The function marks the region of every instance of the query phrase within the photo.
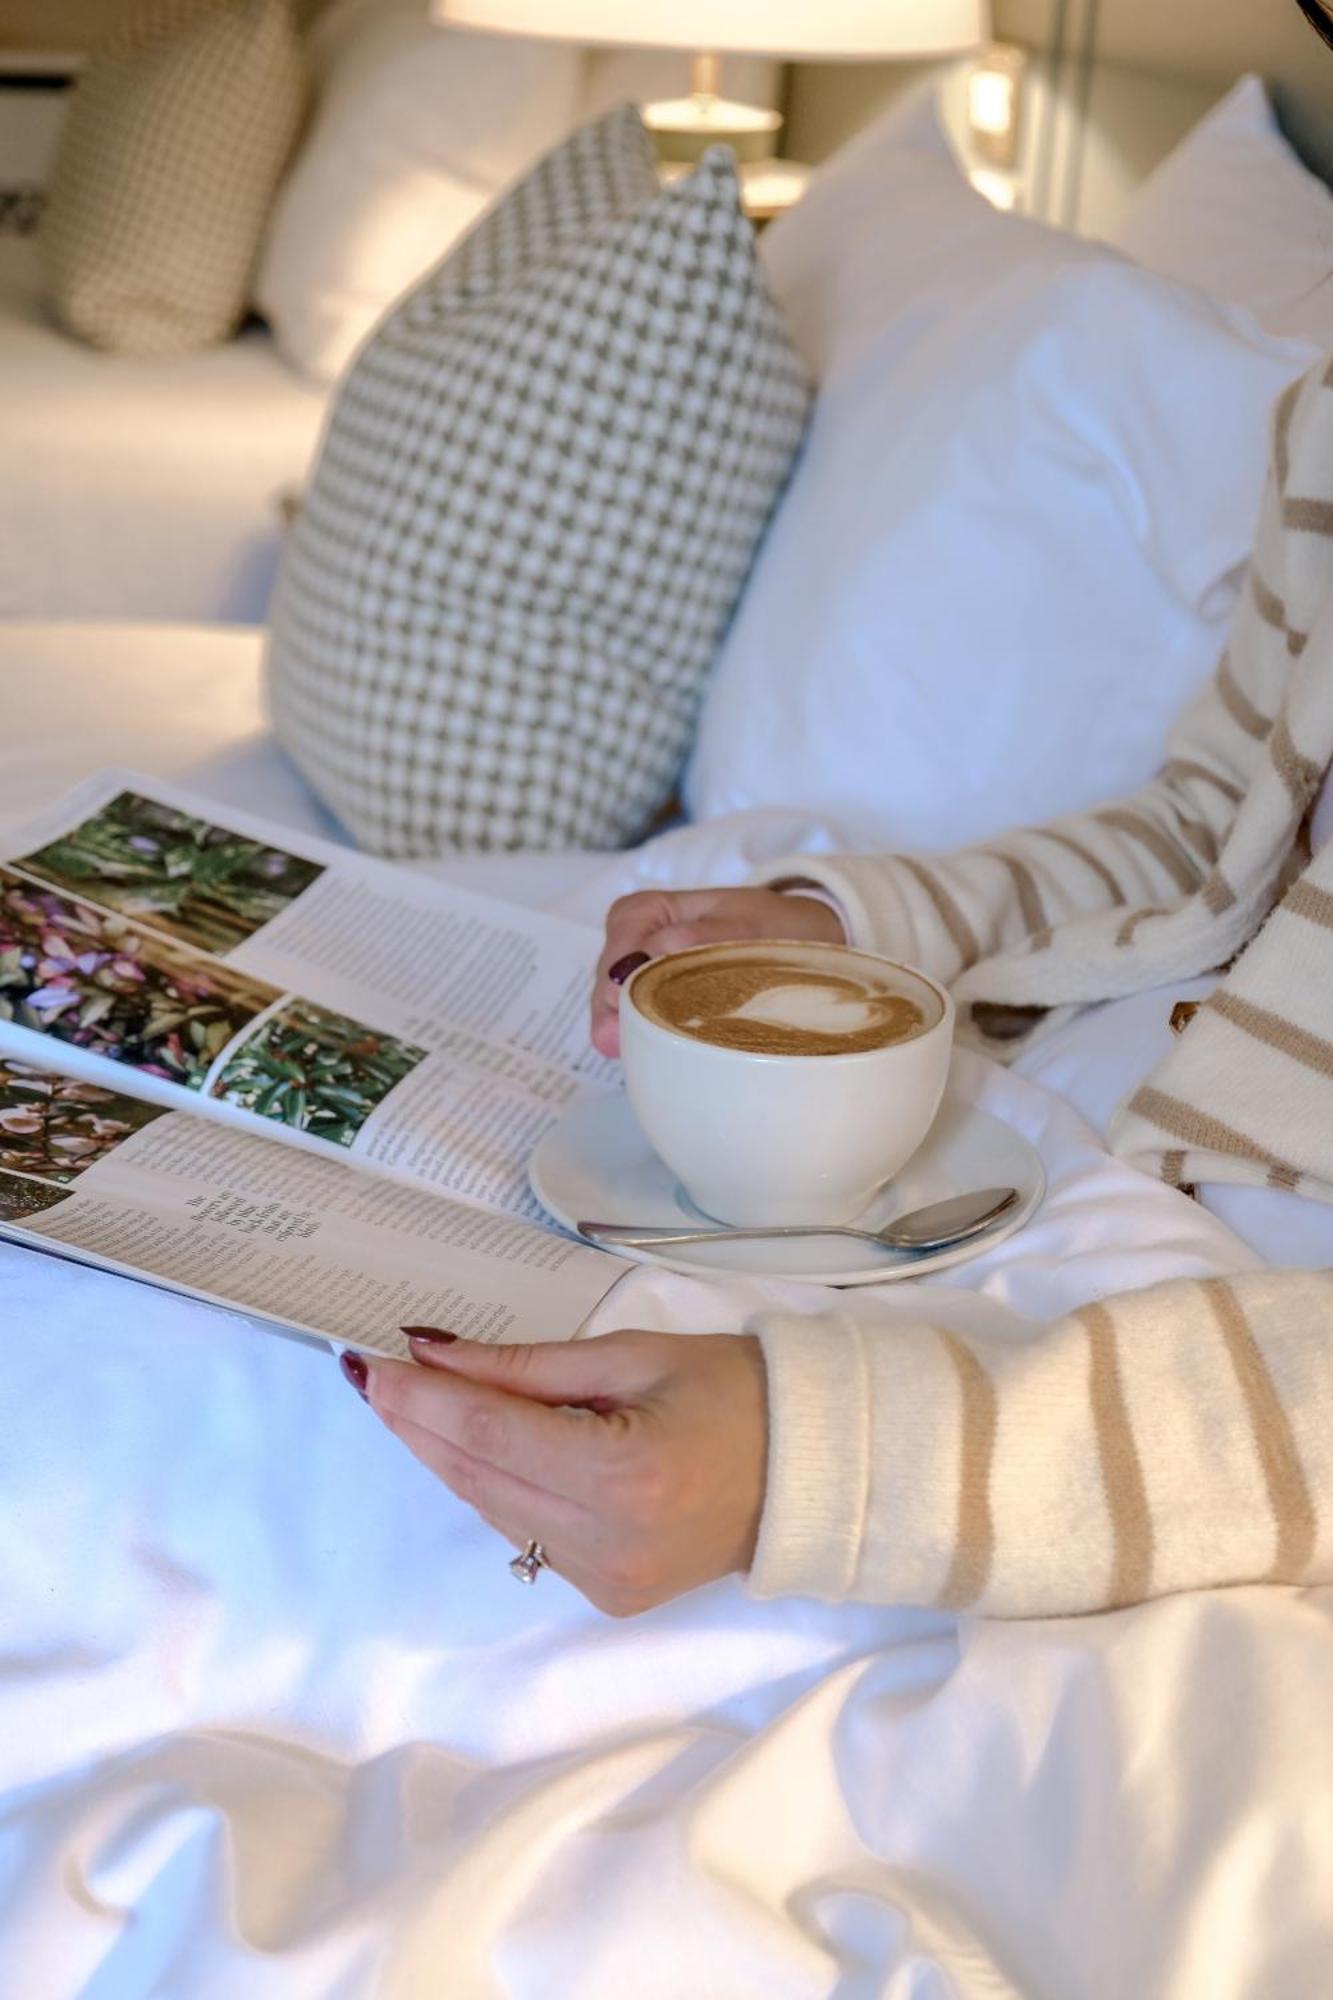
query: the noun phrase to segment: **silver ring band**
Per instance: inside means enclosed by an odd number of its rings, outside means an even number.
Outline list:
[[[534,1584],[540,1570],[548,1565],[548,1559],[540,1541],[532,1539],[526,1542],[521,1553],[509,1561],[508,1567],[511,1575],[524,1584]]]

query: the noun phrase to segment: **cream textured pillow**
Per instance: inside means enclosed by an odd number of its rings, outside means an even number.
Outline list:
[[[808,382],[759,271],[730,155],[714,150],[685,182],[663,191],[639,116],[626,107],[559,146],[381,323],[338,390],[309,494],[289,544],[273,607],[269,684],[278,732],[320,797],[364,845],[393,856],[423,856],[459,848],[603,846],[637,837],[668,795],[691,735],[698,695],[806,423]]]
[[[70,104],[38,241],[57,314],[69,330],[98,347],[133,355],[163,355],[214,344],[232,332],[246,309],[257,247],[281,172],[299,127],[305,92],[304,64],[286,0],[150,0],[87,70]]]

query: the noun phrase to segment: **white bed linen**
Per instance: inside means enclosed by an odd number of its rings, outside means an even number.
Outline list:
[[[337,2000],[626,1999],[1140,2000],[1322,2000],[1333,1933],[1333,1710],[1328,1701],[1333,1591],[1245,1590],[1188,1596],[1107,1618],[991,1626],[918,1612],[754,1602],[728,1583],[627,1625],[601,1619],[555,1576],[516,1590],[500,1544],[379,1429],[321,1350],[280,1341],[234,1318],[0,1245],[7,1369],[0,1419],[0,1956],[4,1992],[101,2000]],[[1040,1146],[1052,1191],[1035,1223],[982,1260],[882,1301],[897,1316],[1011,1316],[1014,1335],[1085,1297],[1166,1276],[1242,1269],[1257,1260],[1207,1211],[1108,1158],[1079,1117],[1046,1089],[970,1059],[982,1100]],[[631,857],[544,857],[541,879],[507,856],[509,891],[590,914],[628,882],[736,878],[762,841],[825,843],[827,831],[757,815],[671,834]],[[764,1299],[819,1308],[819,1292],[736,1282],[718,1288],[643,1270],[626,1278],[597,1320],[694,1330],[738,1325]],[[212,758],[214,796],[228,792],[227,745],[198,719],[185,758]],[[214,635],[234,664],[232,725],[242,714],[244,640]],[[261,809],[252,761],[243,802]]]
[[[1078,1016],[1020,1056],[1015,1068],[1023,1075],[1062,1095],[1104,1139],[1116,1107],[1143,1079],[1171,1044],[1170,1015],[1176,1000],[1202,1001],[1216,985],[1215,975],[1104,1004]],[[1264,1187],[1212,1183],[1199,1186],[1198,1199],[1206,1209],[1221,1219],[1268,1264],[1297,1269],[1333,1268],[1333,1206]]]
[[[63,334],[49,321],[42,304],[31,245],[9,239],[0,246],[0,617],[242,620],[262,617],[281,545],[276,496],[301,482],[318,437],[325,397],[278,357],[270,337],[257,331],[202,353],[149,362],[102,355]]]
[[[0,1956],[16,1993],[139,1995],[645,1996],[870,1994],[988,1996],[1316,1994],[1333,1911],[1333,1886],[1307,1843],[1331,1832],[1325,1780],[1333,1733],[1326,1693],[1333,1594],[1250,1591],[1194,1597],[1113,1618],[1004,1628],[903,1612],[755,1603],[723,1585],[627,1626],[600,1619],[554,1576],[521,1593],[504,1572],[505,1549],[382,1433],[319,1351],[279,1342],[224,1317],[7,1249],[0,1252],[9,1342],[0,1483],[5,1599],[0,1786]],[[1206,1213],[1104,1157],[1072,1112],[1025,1081],[990,1071],[981,1098],[1040,1144],[1053,1187],[1038,1222],[950,1284],[888,1296],[896,1315],[1048,1314],[1088,1293],[1173,1273],[1242,1268],[1247,1255]],[[817,1307],[819,1294],[737,1283],[715,1289],[646,1271],[629,1277],[599,1322],[730,1327],[766,1296]]]

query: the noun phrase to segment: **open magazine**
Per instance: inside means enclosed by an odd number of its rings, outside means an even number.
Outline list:
[[[292,1331],[404,1355],[403,1324],[434,1324],[477,1339],[570,1338],[625,1265],[554,1230],[527,1186],[527,1163],[537,1142],[579,1090],[614,1087],[614,1070],[587,1043],[586,1004],[595,940],[580,926],[490,901],[324,843],[302,840],[128,773],[109,772],[0,840],[0,1235],[241,1310]]]

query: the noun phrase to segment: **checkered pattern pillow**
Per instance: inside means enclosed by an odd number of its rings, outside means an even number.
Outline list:
[[[626,107],[560,145],[383,321],[345,377],[276,592],[269,655],[271,701],[280,735],[318,793],[363,845],[390,856],[423,856],[455,849],[615,845],[638,836],[668,796],[689,741],[701,687],[805,427],[808,383],[760,276],[729,153],[710,153],[689,180],[663,191],[639,116]]]
[[[69,330],[98,347],[135,355],[161,355],[213,344],[231,333],[247,307],[253,265],[276,185],[299,126],[304,100],[304,62],[285,0],[148,0],[92,64],[72,96],[38,238],[56,311]]]

